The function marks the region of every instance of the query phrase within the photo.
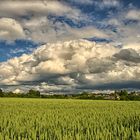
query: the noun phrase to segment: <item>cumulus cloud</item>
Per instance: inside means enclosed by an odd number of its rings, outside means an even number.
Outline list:
[[[138,63],[140,63],[140,56],[139,52],[137,52],[133,49],[124,49],[122,50],[118,53],[114,55],[116,58],[124,60],[133,62]]]
[[[9,18],[0,18],[0,39],[5,40],[10,40],[10,41],[12,40],[24,38],[25,36],[23,29],[19,22],[13,19]]]
[[[98,15],[98,10],[92,11],[86,15],[79,9],[78,4],[83,4],[81,7],[89,4],[100,10],[107,10],[104,8],[121,8],[121,0],[104,0],[98,1],[88,0],[82,1],[84,0],[57,1],[45,0],[41,1],[21,0],[14,1],[10,0],[8,1],[0,1],[0,17],[8,17],[6,18],[0,18],[0,39],[11,41],[18,39],[30,39],[36,42],[51,42],[40,47],[31,54],[11,59],[6,62],[0,63],[0,85],[15,85],[17,90],[19,85],[25,89],[34,87],[42,91],[70,91],[77,90],[84,88],[93,88],[105,85],[109,87],[112,83],[121,85],[123,83],[140,82],[140,38],[140,32],[139,11],[135,7],[126,10],[126,8],[122,9],[114,14],[114,12],[108,11],[108,16],[99,22],[95,17]],[[103,43],[97,44],[96,43],[83,40],[74,40],[72,39],[93,38],[98,38],[112,40],[113,44],[121,43],[123,47],[116,47],[110,44]],[[90,17],[95,11],[95,16],[92,16],[92,21],[90,21]],[[75,7],[71,2],[76,3]],[[74,41],[67,41],[72,40]]]
[[[40,47],[35,50],[32,54],[28,55],[24,55],[18,58],[14,58],[0,64],[0,73],[1,77],[0,82],[1,85],[35,85],[43,91],[43,88],[46,92],[48,87],[49,91],[53,91],[53,87],[55,91],[60,91],[65,89],[65,91],[74,90],[84,87],[90,87],[95,88],[93,87],[106,84],[117,83],[126,83],[132,81],[140,82],[140,68],[139,70],[140,64],[140,50],[135,51],[133,48],[129,49],[115,47],[109,44],[101,43],[103,44],[97,44],[94,42],[83,40],[72,40],[74,41],[60,42],[47,44]],[[44,83],[43,85],[40,83]]]

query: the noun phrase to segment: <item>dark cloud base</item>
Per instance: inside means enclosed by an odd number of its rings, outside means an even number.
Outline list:
[[[114,90],[129,89],[127,90],[134,89],[139,90],[140,88],[140,81],[126,81],[128,82],[113,83],[109,83],[95,86],[91,85],[93,86],[84,86],[84,85],[77,88],[77,89],[82,90],[86,89],[89,90]]]

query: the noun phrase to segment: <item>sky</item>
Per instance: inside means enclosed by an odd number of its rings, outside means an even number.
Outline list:
[[[5,0],[7,1],[0,0],[0,88],[7,90],[18,91],[23,92],[32,89],[38,90],[44,93],[76,93],[82,91],[114,90],[119,89],[140,90],[140,11],[140,0],[66,0],[68,1],[60,0],[35,0],[37,1],[29,0]]]

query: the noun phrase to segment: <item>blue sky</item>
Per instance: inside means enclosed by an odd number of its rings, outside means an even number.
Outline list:
[[[21,56],[21,55],[26,53],[27,54],[31,53],[36,47],[37,49],[37,46],[41,45],[34,42],[27,40],[16,40],[13,42],[8,43],[5,41],[1,41],[0,46],[1,46],[0,49],[0,57],[1,55],[0,60],[1,62],[5,61],[14,57],[17,57]]]
[[[139,85],[134,83],[139,83],[140,81],[138,77],[140,76],[139,64],[140,58],[139,59],[140,51],[140,1],[138,0],[72,0],[62,1],[64,0],[56,1],[44,0],[35,2],[23,0],[19,0],[13,1],[10,0],[6,1],[0,1],[0,66],[2,70],[0,71],[1,79],[0,85],[8,88],[14,85],[16,89],[18,86],[24,89],[29,89],[26,87],[35,87],[43,90],[41,85],[50,86],[52,90],[57,88],[61,90],[67,85],[64,79],[69,79],[71,84],[70,83],[71,90],[80,89],[113,89],[114,87],[119,88],[138,88],[138,86],[129,86],[132,85]],[[48,53],[57,53],[55,52],[51,52],[48,48],[56,45],[56,49],[65,44],[66,41],[70,45],[74,45],[75,40],[84,44],[87,46],[91,43],[94,45],[94,41],[103,47],[101,54],[103,56],[91,56],[97,59],[99,62],[95,67],[93,63],[94,71],[97,68],[101,73],[87,72],[79,72],[79,70],[75,70],[66,74],[66,72],[57,72],[59,73],[47,72],[51,69],[53,71],[49,66]],[[109,52],[111,56],[106,56],[105,54],[104,47],[109,45],[112,46],[116,49],[115,53]],[[30,69],[33,69],[33,73],[28,71],[29,67],[23,65],[24,69],[20,68],[19,64],[23,64],[25,63],[30,63]],[[45,61],[47,66],[43,69],[35,70]],[[129,75],[128,78],[121,73],[122,69],[120,68],[123,64],[124,70]],[[86,59],[84,70],[86,69],[88,60],[94,58],[86,58],[86,56],[82,60]],[[77,57],[77,59],[68,63],[78,63],[81,57]],[[77,77],[81,74],[80,81],[78,78],[74,77],[70,73],[76,73]],[[44,48],[39,46],[47,44],[43,53],[38,53]],[[27,80],[20,80],[29,75],[29,72],[32,76]],[[103,84],[94,83],[95,76],[99,81]],[[102,67],[99,65],[103,65],[108,69],[101,72]],[[6,74],[4,69],[12,70],[16,73],[7,72]],[[90,42],[83,43],[80,39],[90,40]],[[113,62],[115,65],[113,70],[109,69]],[[48,80],[44,80],[43,76],[47,74]],[[116,73],[120,74],[120,78],[115,77]],[[105,74],[109,78],[100,78]],[[60,60],[62,59],[58,53],[56,55]],[[17,72],[22,69],[23,75]],[[69,66],[69,71],[72,71],[72,66]],[[102,57],[105,57],[105,62],[103,62]],[[53,51],[63,52],[57,49]],[[54,59],[54,57],[50,56],[50,60]],[[66,66],[66,61],[62,64]],[[12,65],[17,62],[16,66]],[[123,87],[122,81],[125,82]],[[62,62],[58,62],[61,66]],[[80,66],[84,64],[76,64]],[[62,81],[60,82],[53,82],[55,81]],[[76,50],[72,51],[76,53]],[[90,77],[90,81],[87,77]],[[112,78],[112,84],[110,83]],[[34,60],[35,62],[30,62]],[[108,51],[107,47],[106,51]]]
[[[57,13],[50,13],[46,15],[43,16],[48,19],[52,22],[50,26],[54,25],[53,26],[52,28],[58,32],[61,30],[56,24],[65,24],[73,28],[81,28],[90,26],[94,26],[97,28],[102,30],[107,29],[116,32],[117,30],[115,25],[112,25],[107,23],[106,24],[107,20],[111,20],[113,18],[122,18],[122,19],[119,20],[125,24],[132,24],[136,22],[136,24],[139,20],[139,16],[137,17],[138,19],[125,19],[124,20],[121,14],[127,14],[127,12],[134,10],[138,12],[139,12],[140,5],[140,1],[136,0],[121,0],[123,1],[115,0],[89,0],[83,1],[77,0],[79,1],[73,0],[69,0],[66,2],[60,1],[60,3],[62,3],[75,10],[80,10],[81,13],[76,17],[70,18],[66,13],[58,15],[55,14]],[[18,38],[18,37],[11,40],[1,37],[0,40],[0,47],[1,45],[0,52],[0,57],[1,55],[0,61],[5,61],[12,57],[21,55],[25,53],[30,53],[33,47],[34,48],[35,48],[41,44],[45,43],[50,41],[50,39],[47,40],[47,36],[44,32],[45,39],[36,40],[36,39],[28,37],[24,38]],[[0,14],[1,19],[2,18],[8,18],[12,16],[13,16],[13,19],[17,19],[19,23],[20,22],[26,22],[30,21],[35,13],[30,11],[31,10],[27,9],[28,13],[22,13],[18,15],[15,14],[16,10],[12,13],[14,14],[9,14],[8,7],[6,8],[8,9],[1,11],[3,12],[7,11],[7,14]],[[105,40],[109,41],[113,40],[111,38],[107,39],[94,37],[94,35],[90,37],[89,38],[96,41]],[[7,3],[11,4],[12,6],[12,2],[8,1],[6,3],[2,2],[5,7]],[[27,32],[27,31],[32,32],[27,28],[25,26],[23,30]],[[116,40],[117,41],[121,43],[120,39]],[[13,2],[14,4],[18,3],[18,0],[17,2]],[[45,5],[48,1],[44,1]],[[53,36],[51,41],[52,43],[53,41]],[[35,14],[34,18],[37,18]],[[17,53],[15,53],[15,50],[17,50]],[[24,9],[24,5],[22,8]],[[10,40],[10,43],[6,43],[9,42]],[[83,17],[85,16],[86,18]]]

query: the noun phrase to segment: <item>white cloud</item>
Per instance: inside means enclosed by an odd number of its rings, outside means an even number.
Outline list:
[[[70,2],[73,2],[86,5],[93,4],[94,2],[94,0],[70,0]]]
[[[133,44],[133,48],[135,48],[135,44],[136,44],[140,46],[140,38],[137,36],[140,34],[140,30],[137,30],[140,28],[140,24],[139,23],[137,24],[133,23],[135,24],[131,23],[133,24],[123,25],[118,28],[118,30],[120,34],[121,39],[120,37],[120,39],[118,38],[125,46],[128,46],[129,44]]]
[[[140,49],[140,43],[138,43],[134,42],[136,43],[131,42],[133,43],[129,43],[124,46],[125,49],[131,49],[132,48],[137,51]]]
[[[25,28],[29,30],[26,33],[27,37],[39,42],[52,42],[63,41],[76,39],[87,38],[95,37],[100,38],[106,38],[110,37],[105,33],[105,31],[98,29],[97,28],[93,26],[89,26],[80,28],[74,28],[70,26],[65,23],[64,23],[57,21],[56,23],[52,23],[54,22],[49,20],[45,17],[41,17],[37,18],[34,18],[30,20],[26,21],[26,20],[22,23],[24,27]]]
[[[80,19],[84,19],[86,16],[78,9],[74,7],[72,7],[66,3],[64,2],[60,2],[56,0],[53,1],[49,0],[43,0],[39,1],[39,0],[33,2],[32,0],[24,1],[18,0],[16,1],[0,1],[0,17],[8,17],[20,20],[22,22],[23,17],[28,19],[27,21],[27,23],[29,19],[31,19],[33,24],[33,22],[32,18],[34,18],[34,21],[37,22],[38,18],[43,17],[48,17],[49,15],[54,16],[63,16],[68,18],[74,21],[79,21]]]
[[[72,32],[72,36],[75,36],[77,38],[89,38],[93,37],[102,38],[106,38],[106,39],[110,37],[105,33],[105,31],[98,29],[93,26],[89,26],[87,27],[76,29],[71,29],[70,32]]]
[[[103,5],[106,7],[116,7],[120,6],[120,0],[103,0]]]
[[[36,42],[53,42],[71,40],[75,39],[88,38],[92,38],[94,37],[107,39],[127,45],[131,42],[137,44],[139,43],[139,37],[140,33],[138,29],[140,24],[124,25],[123,20],[126,19],[134,19],[139,20],[139,10],[132,8],[127,13],[125,8],[124,11],[120,10],[117,15],[113,16],[109,15],[105,20],[100,22],[103,25],[107,26],[109,25],[117,27],[115,33],[109,29],[104,29],[104,27],[101,29],[91,25],[88,25],[80,28],[72,27],[65,22],[59,20],[55,20],[57,16],[62,16],[67,17],[71,21],[75,23],[80,24],[81,21],[87,23],[84,21],[90,22],[90,17],[81,12],[78,8],[70,6],[69,3],[61,1],[53,1],[49,0],[39,1],[35,1],[34,4],[31,0],[25,1],[18,0],[16,1],[0,1],[0,17],[13,17],[9,19],[17,22],[16,26],[12,26],[12,23],[5,25],[5,30],[1,29],[0,34],[0,39],[9,39],[13,40],[27,38],[25,39],[30,39]],[[101,8],[112,7],[117,7],[121,6],[121,0],[111,0],[95,1],[91,0],[81,1],[77,1],[73,0],[73,2],[83,3],[88,4],[94,4],[103,7]],[[52,19],[47,16],[52,15],[56,16]],[[131,35],[133,32],[133,36]]]
[[[121,82],[126,83],[130,81],[140,81],[140,68],[139,70],[140,64],[140,49],[136,51],[132,48],[118,48],[113,46],[109,44],[96,44],[96,43],[84,40],[72,40],[74,41],[63,42],[59,42],[51,44],[44,45],[35,50],[32,54],[28,55],[24,55],[18,58],[14,58],[0,64],[0,73],[1,77],[0,84],[3,85],[20,85],[24,84],[27,85],[34,84],[39,85],[43,82],[47,83],[50,88],[55,88],[54,90],[66,90],[70,89],[71,90],[78,87],[87,86],[96,86],[106,84],[117,83]],[[56,89],[57,85],[58,85],[58,89]]]
[[[110,13],[109,17],[105,19],[106,20],[100,22],[101,25],[106,27],[107,28],[109,29],[105,30],[107,34],[108,34],[110,39],[117,44],[122,44],[124,46],[131,46],[134,50],[137,46],[138,49],[140,45],[140,40],[139,36],[140,34],[140,30],[137,30],[140,28],[140,24],[138,16],[138,11],[137,9],[133,7],[133,11],[132,8],[128,9],[127,8],[118,12],[119,13]],[[131,11],[133,14],[131,16]],[[132,20],[137,20],[135,21],[130,21]],[[135,17],[132,16],[134,14]],[[133,13],[135,13],[136,11],[136,14]],[[115,19],[114,17],[115,15]]]
[[[20,93],[23,93],[25,91],[21,91],[23,90],[17,88],[18,89],[16,89],[12,92],[18,94]]]
[[[21,25],[24,30],[25,38],[28,39],[32,40],[36,42],[53,42],[71,40],[75,39],[88,38],[92,38],[96,37],[97,38],[112,39],[113,36],[114,38],[114,33],[108,31],[104,29],[98,29],[97,27],[93,26],[92,25],[79,28],[73,27],[64,22],[58,21],[53,20],[55,19],[49,19],[47,15],[52,14],[56,16],[63,16],[68,18],[74,22],[78,23],[81,21],[86,21],[90,22],[90,18],[79,10],[74,7],[72,7],[65,2],[53,1],[35,1],[33,4],[30,0],[28,1],[0,1],[0,16],[12,17],[18,20],[18,23]],[[115,5],[119,4],[120,1],[114,0],[104,0],[103,2],[98,5],[102,5],[107,6]],[[118,24],[117,20],[113,19],[115,20],[110,21],[110,24]],[[95,3],[95,1],[87,0],[86,3],[87,4],[91,3]],[[12,35],[14,41],[14,39],[19,39],[18,37]],[[5,32],[0,33],[5,35]],[[28,18],[22,18],[23,16]],[[117,38],[115,37],[114,41]],[[81,3],[84,1],[80,1]]]
[[[134,20],[140,20],[140,10],[134,9],[133,9],[129,11],[128,12],[126,16],[127,19]]]
[[[115,7],[119,7],[120,5],[120,0],[69,0],[70,2],[74,2],[79,4],[88,5],[92,5],[90,4],[95,5],[101,8],[106,8]]]
[[[67,40],[83,38],[90,37],[98,37],[103,36],[107,37],[107,35],[98,29],[94,27],[87,27],[79,29],[77,28],[70,27],[67,23],[58,21],[54,23],[55,16],[53,19],[49,19],[48,15],[59,16],[64,16],[64,18],[67,18],[76,23],[77,23],[84,20],[89,20],[89,18],[80,11],[80,10],[65,3],[57,1],[37,1],[33,2],[29,0],[30,1],[0,1],[0,16],[5,17],[10,17],[12,21],[13,20],[15,19],[19,21],[18,22],[22,27],[26,36],[26,39],[30,39],[35,41],[38,42],[55,42],[59,40]],[[12,34],[13,40],[19,39],[19,38],[13,35]],[[0,32],[3,36],[7,33],[2,31]],[[11,28],[11,27],[8,23],[7,27]],[[27,18],[22,18],[25,17]]]
[[[120,25],[120,21],[119,23],[118,19],[112,18],[107,21],[109,25],[118,26]]]
[[[58,15],[67,14],[68,16],[74,14],[78,14],[79,11],[76,9],[72,9],[71,7],[57,1],[33,1],[35,2],[28,0],[30,1],[23,1],[17,0],[19,1],[0,1],[0,15],[3,16],[17,17],[18,16],[24,16],[32,14],[37,16],[44,15],[53,14]]]
[[[25,37],[23,29],[19,22],[13,19],[9,18],[0,18],[0,39],[5,40],[9,40],[11,41],[16,39],[20,39]]]
[[[120,8],[121,6],[121,1],[119,0],[103,0],[99,1],[94,1],[93,3],[98,7],[101,9],[110,8],[115,7],[116,8]]]

